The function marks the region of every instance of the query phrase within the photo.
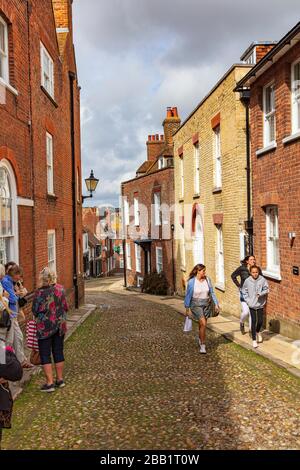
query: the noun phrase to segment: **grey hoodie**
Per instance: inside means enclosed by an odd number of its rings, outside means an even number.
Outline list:
[[[242,294],[247,304],[250,308],[256,309],[263,308],[266,303],[267,299],[267,295],[269,292],[269,288],[267,280],[262,276],[260,275],[256,280],[251,276],[245,280],[242,290]]]

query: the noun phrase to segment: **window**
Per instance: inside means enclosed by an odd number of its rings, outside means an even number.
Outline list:
[[[164,167],[164,158],[162,157],[160,157],[158,161],[158,169],[163,169]]]
[[[53,195],[54,193],[54,187],[53,156],[53,138],[48,132],[46,135],[46,144],[47,164],[47,193]]]
[[[279,236],[278,213],[278,207],[274,206],[270,206],[266,208],[266,217],[267,239],[267,270],[272,273],[276,274],[280,274],[280,265],[279,242]]]
[[[216,282],[218,286],[224,288],[225,281],[224,266],[224,259],[223,238],[223,230],[221,225],[217,225],[219,226],[216,226],[217,232],[217,236],[216,257]]]
[[[89,234],[85,233],[83,235],[83,249],[84,253],[88,252],[89,250],[88,239],[88,235]]]
[[[0,17],[0,78],[7,83],[9,83],[9,67],[8,46],[8,27],[5,21]]]
[[[270,145],[275,142],[276,138],[275,137],[275,91],[274,83],[264,88],[263,97],[264,122],[264,147]]]
[[[52,271],[56,272],[56,235],[55,230],[49,230],[48,233],[48,266]]]
[[[298,63],[292,65],[292,121],[292,133],[295,133],[300,131],[300,62],[296,62]]]
[[[141,247],[139,245],[135,244],[135,250],[136,268],[136,272],[142,273],[141,272]]]
[[[127,269],[131,269],[131,247],[130,243],[127,243],[126,246],[126,259]]]
[[[184,197],[184,164],[183,157],[181,157],[180,160],[180,177],[181,181],[180,196],[182,200]]]
[[[200,151],[199,144],[195,144],[197,145],[194,145],[194,163],[195,167],[194,180],[194,192],[195,194],[199,194],[200,190]]]
[[[53,99],[54,97],[54,64],[52,59],[50,55],[43,44],[41,42],[41,84],[49,94]]]
[[[139,203],[138,198],[134,198],[134,214],[135,226],[139,226],[140,225],[139,210]]]
[[[255,48],[244,58],[244,62],[247,64],[251,65],[255,65],[256,63],[256,50]]]
[[[222,169],[221,148],[221,135],[220,126],[217,126],[214,130],[214,141],[215,173],[215,188],[222,188]]]
[[[16,237],[17,235],[17,229],[16,225],[17,221],[16,194],[16,185],[15,183],[12,169],[2,161],[0,168],[0,263],[3,265],[12,259],[16,260],[18,258],[17,241]]]
[[[161,194],[160,192],[156,192],[155,194],[154,192],[154,222],[156,226],[160,226],[161,224]]]
[[[120,248],[119,255],[123,255],[123,244],[120,244]]]
[[[122,257],[119,261],[120,269],[123,269],[124,267],[124,261]]]
[[[127,199],[124,199],[124,217],[125,225],[128,226],[129,224],[129,204]]]
[[[157,273],[161,273],[163,270],[163,255],[162,248],[158,247],[156,249],[156,267]]]

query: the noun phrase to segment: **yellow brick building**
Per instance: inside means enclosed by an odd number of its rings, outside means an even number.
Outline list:
[[[175,237],[176,277],[177,292],[183,296],[185,289],[185,284],[193,267],[200,262],[206,265],[208,274],[216,287],[217,296],[220,301],[223,312],[239,315],[240,307],[238,291],[231,279],[231,273],[239,266],[241,258],[246,255],[245,248],[246,239],[245,224],[247,217],[246,164],[246,112],[238,93],[233,91],[237,83],[250,69],[249,65],[239,64],[231,67],[230,69],[190,115],[174,136],[175,166]]]

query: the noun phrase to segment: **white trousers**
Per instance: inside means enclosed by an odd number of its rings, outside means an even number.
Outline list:
[[[251,319],[250,310],[246,302],[241,302],[242,312],[241,311],[240,322],[243,323],[248,317],[249,321],[249,327],[251,331]]]

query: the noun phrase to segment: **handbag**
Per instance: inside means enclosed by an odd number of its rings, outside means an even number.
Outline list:
[[[210,317],[217,317],[219,315],[219,311],[216,310],[216,306],[212,297],[211,291],[211,287],[210,284],[207,279],[206,279],[209,289],[209,297],[210,313]]]
[[[36,366],[42,365],[41,364],[41,360],[39,352],[40,351],[32,350],[30,357],[30,363]]]
[[[10,315],[7,309],[3,309],[5,310],[0,311],[0,328],[7,329],[8,331],[11,327],[11,320]]]
[[[192,331],[192,319],[187,316],[186,317],[185,319],[183,331],[185,332],[189,332]]]

